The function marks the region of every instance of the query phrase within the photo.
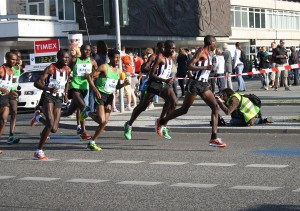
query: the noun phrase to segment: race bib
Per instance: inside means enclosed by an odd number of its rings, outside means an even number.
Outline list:
[[[50,79],[49,82],[48,87],[50,88],[54,88],[58,89],[58,92],[56,93],[64,93],[65,85],[65,80],[62,79],[64,78],[61,78],[57,79]]]
[[[17,88],[19,84],[18,82],[19,78],[18,76],[14,76],[13,79],[12,88],[18,89]]]
[[[10,80],[9,82],[4,80],[0,80],[0,88],[2,88],[8,91],[10,91],[12,87],[12,84]]]
[[[87,74],[85,73],[90,74],[92,71],[92,64],[77,64],[77,76],[84,76]]]
[[[116,85],[117,87],[118,80],[112,79],[107,78],[104,89],[104,91],[108,93],[113,93],[116,89]]]

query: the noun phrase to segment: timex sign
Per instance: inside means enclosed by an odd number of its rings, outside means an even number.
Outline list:
[[[60,48],[59,44],[59,40],[44,40],[42,41],[35,41],[34,44],[34,52],[37,53],[43,53],[54,52],[58,52]]]

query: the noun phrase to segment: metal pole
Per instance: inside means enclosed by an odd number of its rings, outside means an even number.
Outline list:
[[[119,12],[119,4],[118,0],[113,1],[115,2],[114,7],[115,5],[115,17],[116,35],[116,47],[119,52],[121,52],[121,40],[120,29]],[[124,88],[121,88],[120,91],[119,95],[120,107],[120,112],[123,113],[124,111]],[[120,60],[119,67],[120,71],[122,71],[122,63]]]

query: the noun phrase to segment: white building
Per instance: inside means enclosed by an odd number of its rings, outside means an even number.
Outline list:
[[[61,46],[67,48],[67,34],[63,31],[70,31],[79,30],[79,25],[76,20],[75,4],[73,0],[0,0],[0,57],[2,62],[4,57],[5,52],[14,49],[22,50],[23,55],[26,56],[33,51],[33,41],[37,40],[54,39],[60,39]],[[257,46],[269,46],[272,41],[278,41],[285,38],[287,46],[298,46],[300,43],[300,1],[264,0],[230,0],[231,8],[231,25],[232,35],[229,37],[218,37],[217,39],[219,44],[227,41],[232,49],[235,42],[240,41],[248,54],[250,53],[250,40],[252,40],[252,50]],[[176,46],[194,47],[199,46],[204,38],[198,37],[181,37]],[[151,38],[150,42],[155,43],[166,38],[157,36]],[[92,35],[90,40],[95,43],[100,35]],[[112,40],[113,36],[106,36],[102,34],[100,39],[107,37],[107,41]],[[122,39],[129,41],[131,36],[122,35]],[[93,3],[97,1],[86,0],[82,2]],[[25,57],[24,61],[30,57]],[[87,40],[86,35],[83,39]]]

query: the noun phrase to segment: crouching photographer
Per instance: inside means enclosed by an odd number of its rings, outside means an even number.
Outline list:
[[[260,105],[256,104],[247,97],[247,95],[243,95],[235,92],[231,89],[230,88],[226,88],[219,93],[219,96],[216,96],[217,103],[224,112],[227,115],[231,115],[230,125],[233,126],[249,126],[261,124],[266,123],[270,123],[273,121],[269,118],[270,119],[263,119],[261,114]]]

